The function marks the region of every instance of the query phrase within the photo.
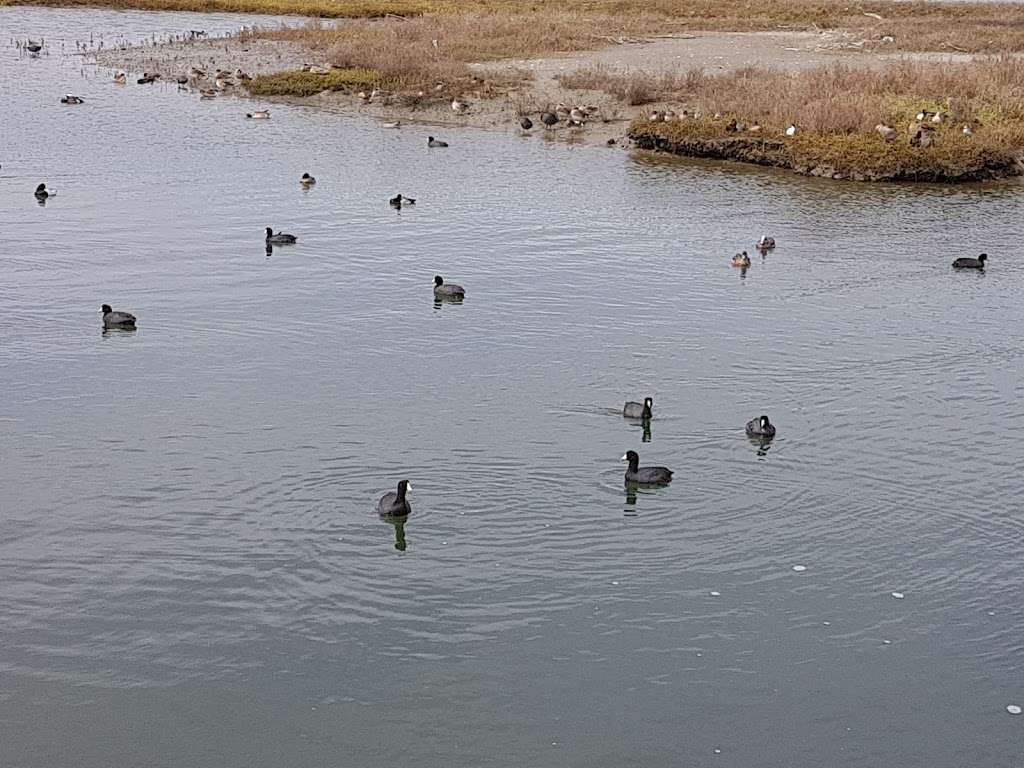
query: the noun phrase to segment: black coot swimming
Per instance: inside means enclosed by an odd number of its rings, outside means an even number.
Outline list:
[[[658,484],[667,483],[672,480],[673,471],[663,467],[639,467],[639,456],[635,451],[629,450],[621,459],[628,462],[628,466],[625,476],[625,483],[648,484]]]
[[[110,305],[103,304],[101,308],[103,315],[103,323],[105,329],[114,328],[135,328],[136,324],[136,317],[131,313],[119,311],[113,311]]]
[[[388,492],[381,497],[378,502],[377,510],[380,515],[389,517],[408,516],[411,512],[411,507],[406,498],[407,491],[412,487],[408,480],[403,480],[398,483],[396,491]]]
[[[435,275],[434,280],[434,297],[440,299],[463,299],[465,294],[464,288],[460,285],[449,283],[445,283],[443,279],[440,275]]]
[[[952,264],[953,268],[964,269],[984,269],[987,258],[987,254],[983,253],[976,258],[966,257],[957,258]]]
[[[652,414],[652,409],[653,401],[651,397],[646,397],[642,404],[637,402],[630,401],[625,403],[623,411],[623,416],[629,418],[650,419]]]
[[[767,415],[763,415],[758,418],[753,419],[747,423],[745,428],[747,436],[756,437],[774,437],[776,433],[776,427],[771,424]]]

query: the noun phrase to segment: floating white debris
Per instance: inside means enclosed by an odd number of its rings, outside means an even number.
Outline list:
[[[793,567],[792,565],[792,570],[796,572],[803,572],[807,570],[806,566],[802,565],[794,565]]]
[[[721,749],[719,748],[715,748],[714,751],[715,754],[721,754]]]
[[[995,611],[988,611],[987,614],[989,616],[996,616]]]
[[[896,599],[904,599],[905,595],[901,592],[895,592],[895,591],[891,593],[891,596]]]
[[[892,641],[887,639],[883,639],[882,643],[886,645],[892,644]]]
[[[828,621],[824,621],[823,624],[825,626],[829,626],[832,624]]]
[[[1006,711],[1011,714],[1015,715],[1019,715],[1023,712],[1021,706],[1011,704],[1006,706]]]
[[[710,594],[711,596],[715,596],[716,597],[721,595],[721,593],[717,591],[711,591]]]
[[[619,581],[612,581],[611,584],[614,585],[619,585]]]
[[[703,655],[703,654],[699,652],[695,654],[698,657],[702,657]]]
[[[449,543],[446,541],[442,541],[442,545],[446,545]]]

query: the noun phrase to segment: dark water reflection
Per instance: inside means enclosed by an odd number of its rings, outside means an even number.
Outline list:
[[[424,127],[385,130],[357,116],[274,105],[272,121],[244,120],[261,102],[198,99],[161,84],[117,87],[84,58],[57,53],[90,28],[125,37],[237,26],[241,19],[0,7],[3,38],[45,37],[52,54],[30,59],[0,44],[0,204],[5,242],[0,290],[0,675],[0,764],[13,766],[106,765],[387,766],[1010,765],[1019,760],[1019,723],[1004,708],[1022,699],[1020,568],[1024,523],[1017,507],[1021,445],[1021,189],[1013,184],[955,188],[838,184],[489,132],[447,129],[448,152],[426,152]],[[370,511],[382,488],[401,475],[417,478],[417,512],[393,533]],[[617,457],[636,450],[677,471],[670,487],[629,492]],[[768,232],[779,246],[738,281],[728,259]],[[102,301],[138,315],[139,331],[98,336]],[[472,299],[437,308],[430,289],[433,274],[457,277]],[[655,397],[658,424],[629,424],[618,405],[640,393]],[[771,449],[748,442],[743,424],[763,411],[780,427]],[[993,257],[984,275],[952,273],[952,258],[985,251]],[[297,245],[265,252],[265,225],[297,234]],[[414,216],[382,205],[400,187],[417,200]],[[31,195],[40,180],[60,191],[44,208]],[[71,110],[57,100],[71,90],[87,101]],[[318,177],[315,194],[298,188],[305,171]]]

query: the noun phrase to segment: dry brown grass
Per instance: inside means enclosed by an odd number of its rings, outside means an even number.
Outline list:
[[[656,135],[672,141],[780,138],[790,122],[798,126],[797,136],[786,140],[793,166],[805,169],[827,167],[844,176],[915,178],[951,178],[980,176],[985,168],[1011,164],[1024,153],[1024,61],[1007,58],[992,61],[939,66],[908,62],[888,70],[864,70],[839,65],[793,73],[750,68],[711,77],[697,70],[674,78],[672,93],[662,91],[658,96],[679,102],[701,117],[658,123],[639,119],[632,131]],[[944,113],[946,121],[935,126],[935,145],[925,148],[910,145],[910,128],[920,110]],[[760,134],[730,134],[725,129],[729,118],[762,125]],[[887,144],[874,129],[881,122],[897,128],[899,138]],[[583,79],[593,83],[599,79],[595,73],[584,73]],[[973,136],[961,133],[965,123],[973,126]],[[616,76],[605,73],[617,85]]]
[[[590,37],[589,46],[603,45],[614,39],[650,30],[652,22],[660,33],[695,31],[817,30],[828,29],[849,31],[854,39],[866,41],[866,47],[883,46],[895,50],[993,52],[1024,51],[1024,5],[1012,3],[927,2],[891,2],[875,0],[847,4],[836,0],[775,0],[757,3],[741,0],[525,0],[276,0],[35,0],[40,5],[107,5],[111,7],[199,11],[244,11],[260,13],[296,13],[314,16],[356,18],[435,16],[451,20],[486,15],[507,17],[509,25],[520,28],[489,41],[482,31],[464,35],[466,47],[479,46],[497,56],[515,57],[537,52],[577,50],[577,41]],[[578,36],[564,27],[563,20],[578,18],[585,28]],[[518,47],[519,41],[547,40],[540,48]],[[448,33],[449,41],[468,25],[454,22]],[[881,43],[884,37],[893,37],[892,43]]]
[[[603,16],[583,16],[571,13],[529,14],[464,13],[455,15],[431,15],[405,19],[372,19],[354,20],[337,29],[315,24],[303,28],[260,33],[264,37],[295,41],[320,52],[335,67],[375,70],[393,87],[407,91],[424,90],[429,97],[446,98],[468,92],[483,98],[507,91],[526,76],[515,72],[502,75],[473,72],[468,64],[518,57],[528,57],[553,51],[573,51],[594,49],[609,42],[604,32],[613,21]],[[650,17],[640,15],[626,22],[613,22],[633,34],[650,31],[654,23]]]

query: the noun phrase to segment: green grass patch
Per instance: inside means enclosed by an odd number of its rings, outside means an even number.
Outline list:
[[[385,85],[385,80],[379,72],[369,69],[338,69],[324,74],[319,74],[303,71],[286,71],[268,75],[261,75],[248,82],[245,87],[252,94],[258,96],[311,96],[324,91],[347,91]]]

